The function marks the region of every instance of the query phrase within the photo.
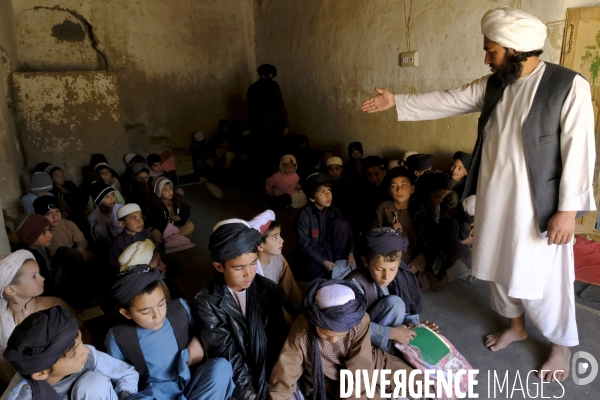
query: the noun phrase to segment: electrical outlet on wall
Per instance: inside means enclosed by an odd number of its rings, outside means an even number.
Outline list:
[[[409,52],[404,52],[400,54],[400,63],[401,67],[418,67],[418,51],[407,51]]]

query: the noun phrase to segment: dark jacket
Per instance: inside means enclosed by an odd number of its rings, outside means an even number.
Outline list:
[[[209,357],[223,357],[232,363],[234,380],[236,387],[236,398],[248,399],[258,391],[254,386],[252,372],[246,359],[250,357],[250,343],[252,339],[249,335],[250,328],[247,320],[243,315],[234,298],[226,285],[222,274],[218,273],[211,283],[197,294],[195,300],[196,328],[196,335],[206,346],[205,350]],[[284,319],[281,303],[276,285],[269,280],[257,274],[251,284],[258,294],[258,302],[259,312],[262,318],[268,343],[266,359],[266,380],[270,376],[271,370],[278,357],[289,330]],[[255,400],[260,400],[266,396],[266,390],[263,396]]]
[[[337,259],[328,259],[334,256],[329,254],[330,250],[332,238],[342,236],[347,238],[345,245],[344,257],[354,252],[352,236],[352,231],[349,224],[343,218],[341,213],[337,207],[332,205],[320,211],[311,201],[309,204],[305,205],[298,215],[294,222],[294,226],[297,237],[297,244],[296,253],[294,258],[298,261],[294,275],[297,281],[308,281],[320,277],[325,277],[326,270],[322,263],[327,260],[333,262]],[[333,232],[332,226],[337,220],[343,220],[344,224],[337,224],[336,229],[341,225],[344,225],[347,232]],[[322,216],[326,223],[322,223]]]
[[[157,196],[153,196],[152,201],[149,207],[148,215],[147,216],[149,224],[153,229],[157,229],[161,232],[164,232],[169,222],[169,210]],[[174,226],[183,226],[187,221],[191,215],[191,210],[189,205],[183,202],[183,197],[174,192],[172,200],[174,210],[176,215],[180,216],[182,220],[174,222]]]

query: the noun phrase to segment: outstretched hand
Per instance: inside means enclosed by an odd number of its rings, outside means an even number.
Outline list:
[[[382,89],[375,87],[375,91],[379,94],[378,95],[369,99],[362,103],[361,108],[362,111],[370,113],[378,112],[387,110],[395,106],[395,97],[393,93],[386,89]]]

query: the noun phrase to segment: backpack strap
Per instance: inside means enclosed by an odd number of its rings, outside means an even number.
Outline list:
[[[137,326],[131,323],[117,324],[113,329],[114,336],[116,343],[127,361],[133,365],[139,374],[138,390],[143,390],[149,383],[150,376],[144,356],[142,352],[137,333]]]
[[[189,331],[190,331],[189,317],[187,311],[179,299],[167,301],[167,312],[166,316],[172,327],[180,351],[187,347],[190,339]]]

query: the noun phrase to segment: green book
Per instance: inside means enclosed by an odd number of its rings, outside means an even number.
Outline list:
[[[441,359],[450,353],[450,348],[444,340],[432,330],[422,325],[412,329],[416,333],[416,337],[410,341],[410,345],[418,348],[421,353],[423,361],[429,364],[434,365],[438,363]]]

